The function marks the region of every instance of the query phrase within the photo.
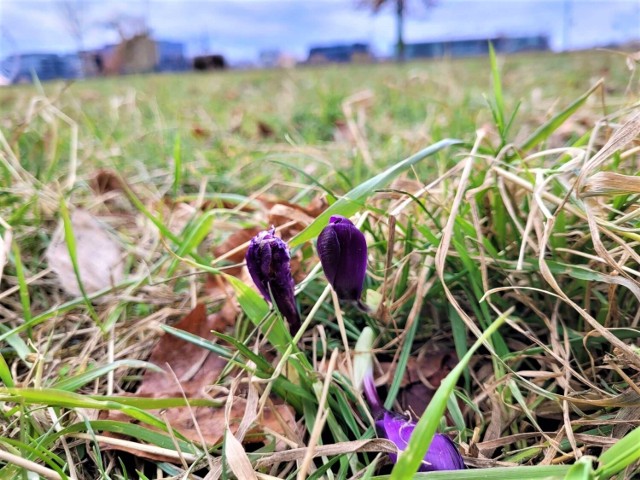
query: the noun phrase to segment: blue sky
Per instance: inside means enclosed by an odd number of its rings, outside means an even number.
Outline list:
[[[261,50],[278,49],[304,59],[310,45],[360,41],[370,43],[375,52],[382,55],[391,53],[395,35],[394,11],[389,8],[374,16],[365,8],[358,8],[362,0],[117,0],[66,0],[83,8],[85,22],[84,44],[89,48],[118,40],[117,34],[104,26],[105,20],[123,15],[141,18],[150,26],[156,38],[184,41],[189,54],[209,52],[226,54],[231,60],[255,60]],[[407,42],[506,35],[548,35],[554,49],[577,49],[640,38],[640,0],[438,0],[434,8],[426,8],[423,0],[408,0],[409,8],[406,24]],[[65,23],[58,0],[0,0],[0,57],[16,52],[41,51],[74,51],[76,44]]]

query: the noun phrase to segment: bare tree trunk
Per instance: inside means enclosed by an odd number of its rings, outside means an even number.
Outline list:
[[[397,29],[396,60],[399,62],[403,62],[405,59],[404,27],[404,0],[396,0],[396,15]]]

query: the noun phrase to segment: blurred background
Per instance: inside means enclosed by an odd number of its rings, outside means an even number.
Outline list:
[[[488,40],[492,40],[497,51],[505,53],[533,50],[565,51],[600,47],[633,50],[640,35],[640,0],[271,0],[129,0],[1,0],[0,8],[0,84],[30,82],[34,79],[75,78],[133,73],[239,68],[272,68],[338,62],[378,62],[424,58],[486,55]]]

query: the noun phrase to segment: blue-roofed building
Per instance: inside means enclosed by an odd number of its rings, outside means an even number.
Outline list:
[[[370,50],[369,45],[364,43],[353,43],[355,44],[347,45],[317,46],[310,48],[307,63],[311,64],[334,63],[361,62],[371,61],[372,57]]]
[[[189,69],[190,65],[185,56],[185,48],[183,43],[179,42],[164,40],[156,40],[157,58],[156,71],[162,72],[171,71],[183,71]]]
[[[57,79],[62,79],[77,78],[79,75],[77,55],[67,55],[63,56],[51,53],[30,53],[26,54],[21,54],[11,55],[7,57],[0,62],[0,74],[2,78],[0,82],[4,84],[29,83],[33,81],[34,77],[41,81],[47,81]]]
[[[478,39],[466,39],[428,42],[410,43],[405,46],[405,58],[409,59],[424,58],[435,58],[447,56],[454,57],[483,56],[488,55],[489,49],[489,41],[493,44],[495,51],[499,53],[513,53],[527,51],[540,51],[549,50],[549,41],[547,36],[538,36],[512,37],[502,37]]]

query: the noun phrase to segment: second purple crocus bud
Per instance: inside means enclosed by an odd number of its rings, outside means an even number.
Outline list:
[[[330,217],[329,223],[318,236],[317,245],[318,254],[325,274],[340,300],[356,302],[358,306],[366,310],[366,306],[360,302],[367,266],[367,245],[363,233],[346,217],[335,215]]]
[[[373,360],[371,352],[375,338],[374,334],[370,327],[365,327],[362,332],[354,351],[355,356],[353,365],[354,373],[354,386],[358,389],[362,389],[375,421],[375,425],[378,436],[393,441],[399,453],[405,450],[417,424],[406,416],[397,414],[385,409],[377,392],[373,376]],[[465,468],[464,462],[457,448],[451,439],[444,434],[436,433],[432,439],[430,446],[418,470],[422,472],[448,470],[460,470]],[[393,463],[397,462],[398,454],[390,453],[389,456]]]
[[[460,470],[465,468],[464,462],[452,440],[446,434],[436,433],[432,439],[430,446],[418,470],[421,472],[451,470]],[[384,410],[382,416],[375,421],[376,430],[378,435],[392,441],[396,446],[399,452],[404,451],[407,447],[412,434],[416,426],[415,422],[403,415]],[[393,463],[397,463],[397,455],[389,453],[389,457]]]
[[[291,273],[289,248],[283,240],[275,236],[275,227],[269,230],[261,232],[251,240],[245,257],[248,269],[253,281],[264,298],[269,302],[273,299],[281,315],[288,321],[292,334],[296,333],[300,327],[301,322],[294,294],[294,281]]]

